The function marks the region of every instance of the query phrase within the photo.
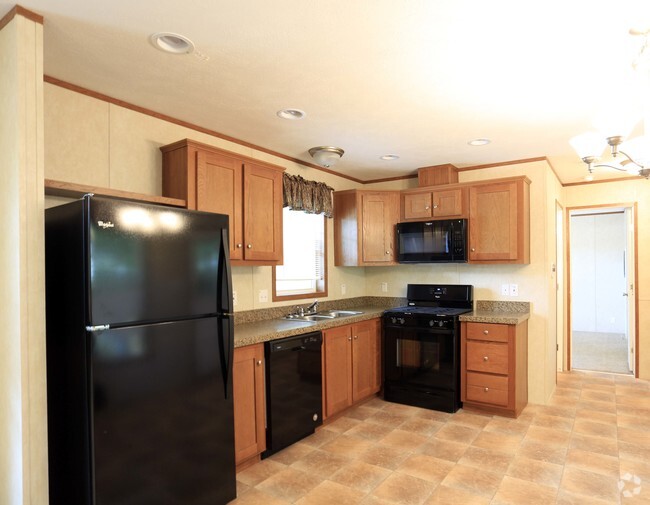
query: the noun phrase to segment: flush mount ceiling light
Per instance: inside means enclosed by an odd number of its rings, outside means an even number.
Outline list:
[[[390,161],[396,160],[400,158],[399,155],[393,154],[387,154],[385,155],[380,156],[380,157],[381,160]]]
[[[472,146],[482,146],[490,144],[490,140],[486,138],[477,138],[479,139],[474,139],[469,141],[468,144]]]
[[[344,150],[338,147],[326,146],[311,147],[308,152],[317,163],[322,166],[328,168],[332,167],[344,154]]]
[[[187,38],[181,35],[169,32],[160,32],[150,35],[150,41],[153,46],[162,51],[174,54],[189,54],[193,52],[195,48],[194,43]]]
[[[290,120],[298,120],[304,118],[306,115],[306,113],[300,109],[288,108],[280,110],[276,113],[279,118]]]

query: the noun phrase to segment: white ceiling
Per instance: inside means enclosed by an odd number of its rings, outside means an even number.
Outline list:
[[[594,119],[630,97],[640,112],[649,89],[630,88],[631,64],[643,40],[628,34],[630,27],[650,27],[650,0],[546,0],[540,3],[517,0],[210,0],[174,1],[24,0],[20,5],[44,16],[44,68],[46,75],[311,163],[308,148],[327,144],[344,148],[345,154],[334,170],[364,181],[411,174],[419,167],[450,163],[460,167],[547,156],[564,184],[582,181],[587,171],[567,142],[571,137],[590,128]],[[148,36],[157,31],[179,32],[197,45],[194,55],[170,55],[152,48]],[[288,107],[303,109],[308,115],[298,122],[279,119],[275,112]],[[489,146],[473,147],[466,143],[473,138],[491,138]],[[13,7],[13,3],[0,1],[0,18]],[[388,162],[378,159],[383,154],[399,154],[400,160]],[[596,178],[611,178],[618,173],[600,171]]]

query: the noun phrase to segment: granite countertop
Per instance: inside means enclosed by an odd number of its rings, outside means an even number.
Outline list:
[[[314,322],[282,319],[284,315],[290,311],[292,307],[279,307],[271,309],[251,311],[244,313],[235,313],[235,329],[234,342],[235,348],[249,345],[326,329],[380,317],[387,308],[404,305],[405,299],[364,297],[356,300],[338,300],[330,302],[323,302],[319,307],[318,311],[329,310],[351,310],[363,312],[361,314]]]
[[[527,320],[530,316],[530,302],[494,301],[484,301],[480,300],[476,302],[476,307],[474,311],[460,315],[458,319],[462,322],[469,322],[490,323],[515,325]]]

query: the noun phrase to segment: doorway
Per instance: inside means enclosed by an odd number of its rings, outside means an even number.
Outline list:
[[[568,209],[568,263],[569,303],[567,361],[569,368],[623,374],[634,374],[637,368],[636,303],[634,288],[636,284],[635,251],[635,205]]]

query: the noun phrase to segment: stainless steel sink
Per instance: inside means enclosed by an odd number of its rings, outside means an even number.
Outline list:
[[[344,310],[329,310],[327,311],[318,312],[317,315],[326,315],[333,318],[347,317],[364,313],[360,311]]]
[[[284,317],[284,319],[299,321],[324,321],[343,317],[347,317],[361,314],[364,313],[360,311],[338,310],[328,310],[326,311],[322,311],[314,314],[298,315],[289,315]]]

